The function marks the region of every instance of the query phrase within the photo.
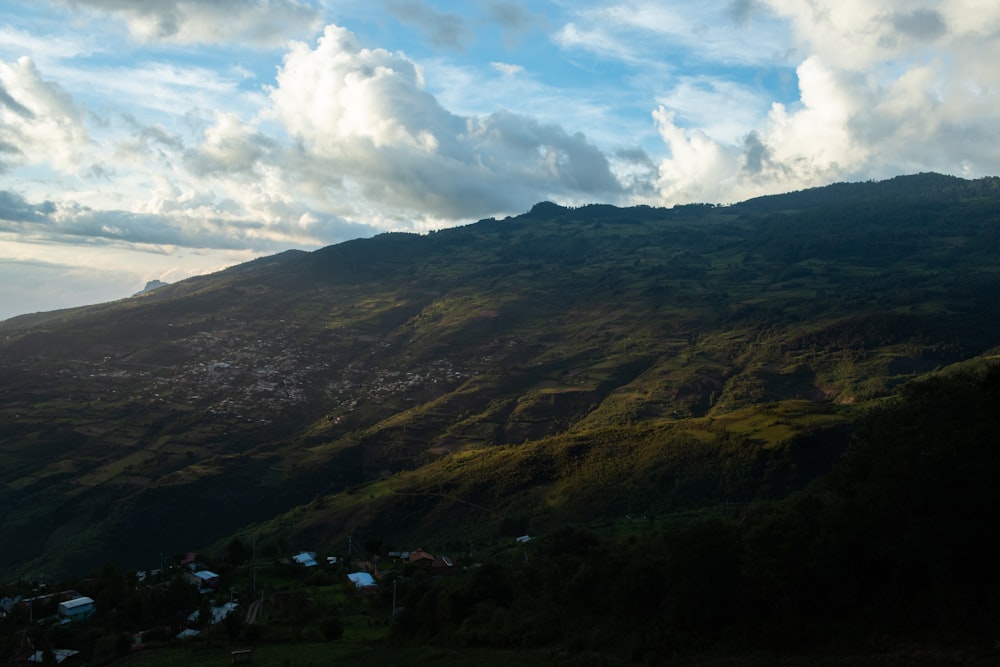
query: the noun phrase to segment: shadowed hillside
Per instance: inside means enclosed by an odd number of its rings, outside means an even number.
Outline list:
[[[289,252],[108,304],[6,320],[0,326],[0,521],[8,546],[0,555],[0,575],[84,572],[111,558],[132,565],[154,565],[160,554],[199,547],[248,528],[286,544],[332,544],[352,533],[454,539],[632,513],[663,513],[724,503],[779,498],[830,470],[847,445],[859,407],[940,366],[982,355],[1000,345],[1000,274],[997,266],[1000,179],[972,181],[923,173],[879,183],[843,184],[725,206],[634,207],[537,205],[525,215],[421,235],[386,234],[310,252]]]

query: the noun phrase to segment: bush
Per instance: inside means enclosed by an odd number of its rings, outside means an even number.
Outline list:
[[[341,620],[335,616],[326,616],[320,619],[318,626],[319,631],[325,641],[334,641],[340,639],[343,635],[344,629]]]

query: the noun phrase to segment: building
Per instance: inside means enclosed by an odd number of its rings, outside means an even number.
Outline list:
[[[367,572],[356,572],[347,575],[349,580],[352,582],[357,590],[369,592],[377,589],[377,584],[373,576]]]
[[[419,549],[409,552],[407,559],[409,563],[411,563],[419,567],[429,567],[433,564],[435,560],[434,556],[426,552],[422,549]]]
[[[453,574],[454,570],[454,562],[450,557],[445,555],[435,559],[431,567],[431,572],[436,575],[440,576],[443,575],[447,576]]]
[[[217,624],[223,622],[228,615],[232,613],[237,613],[239,608],[239,604],[234,602],[228,602],[218,607],[210,606],[211,616],[210,624]],[[188,622],[193,623],[200,623],[200,609],[191,613],[187,618]]]
[[[303,551],[296,555],[292,559],[294,562],[307,568],[315,567],[318,565],[315,552],[311,552]]]
[[[13,610],[21,600],[21,596],[16,596],[11,598],[0,598],[0,620],[6,618]]]
[[[191,575],[193,583],[195,583],[199,588],[199,590],[213,590],[219,586],[219,575],[209,570],[200,570]]]
[[[95,612],[94,600],[88,597],[78,597],[59,603],[58,608],[59,618],[69,621],[81,621],[90,618]]]
[[[60,665],[65,661],[79,654],[79,651],[70,649],[53,649],[51,652],[51,657],[56,665]],[[44,664],[46,660],[45,652],[38,650],[26,659],[29,663]]]

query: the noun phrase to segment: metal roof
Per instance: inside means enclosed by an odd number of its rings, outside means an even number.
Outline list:
[[[60,605],[66,609],[71,609],[94,604],[94,600],[89,597],[79,597],[60,603]]]

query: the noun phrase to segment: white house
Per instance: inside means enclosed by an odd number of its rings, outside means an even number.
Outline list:
[[[62,619],[66,619],[70,621],[78,621],[87,619],[95,613],[94,600],[88,597],[78,597],[61,603],[58,606],[58,614]]]

